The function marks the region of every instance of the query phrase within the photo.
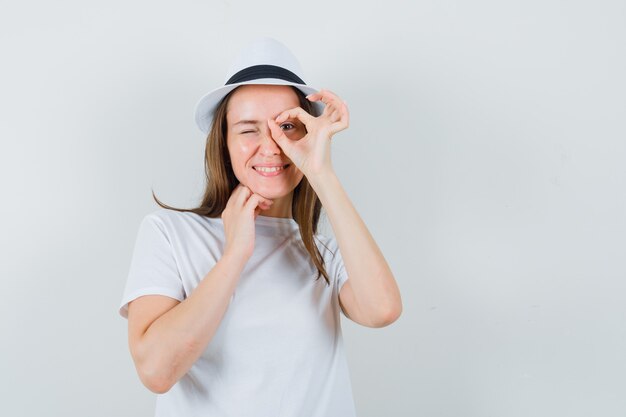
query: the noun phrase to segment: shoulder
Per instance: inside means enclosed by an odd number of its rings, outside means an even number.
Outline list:
[[[180,212],[180,211],[163,208],[159,207],[161,208],[156,209],[151,212],[147,213],[144,217],[144,219],[149,219],[152,221],[158,221],[163,223],[167,222],[171,222],[180,221],[186,217],[189,217],[189,215],[198,216],[194,213],[188,212]]]
[[[314,235],[314,240],[320,252],[324,258],[333,259],[338,255],[338,244],[335,237],[318,233]]]
[[[144,219],[149,219],[152,221],[158,221],[162,223],[168,223],[172,224],[181,223],[186,223],[202,221],[221,222],[221,218],[212,218],[194,213],[190,211],[180,211],[163,208],[158,208],[144,216]]]
[[[160,229],[164,234],[178,233],[200,229],[204,229],[212,227],[219,227],[222,223],[221,218],[211,218],[191,212],[185,212],[163,208],[161,207],[145,215],[141,222]]]

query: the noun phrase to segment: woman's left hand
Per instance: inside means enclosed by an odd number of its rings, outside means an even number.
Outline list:
[[[349,124],[349,113],[346,103],[329,90],[323,89],[306,97],[311,101],[323,101],[325,105],[322,115],[316,117],[308,113],[300,107],[289,109],[280,114],[275,120],[269,119],[268,124],[273,138],[286,155],[307,178],[332,170],[330,155],[330,140],[334,134],[347,128]],[[290,118],[296,118],[304,124],[307,132],[305,136],[299,139],[289,139],[278,124]]]

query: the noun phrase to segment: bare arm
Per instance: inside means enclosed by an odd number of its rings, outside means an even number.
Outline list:
[[[140,297],[129,304],[129,342],[131,353],[139,376],[145,386],[155,393],[166,393],[191,367],[204,351],[214,335],[224,315],[246,262],[232,256],[224,255],[185,300],[181,302],[168,297],[153,295]]]
[[[378,246],[341,185],[334,172],[329,171],[310,179],[311,184],[318,195],[327,213],[338,243],[349,279],[342,288],[340,294],[340,302],[347,316],[354,321],[368,327],[383,327],[395,321],[401,315],[402,305],[400,293],[392,272]]]
[[[323,112],[320,116],[315,117],[299,107],[286,110],[273,120],[267,120],[274,139],[304,174],[315,191],[327,213],[343,258],[348,277],[339,294],[339,302],[347,316],[357,323],[370,327],[381,327],[390,324],[400,316],[402,309],[400,291],[393,275],[384,257],[363,221],[352,204],[334,172],[330,157],[330,146],[332,135],[347,128],[349,123],[349,113],[346,103],[333,93],[324,89],[306,97],[311,101],[322,101],[325,105]],[[303,138],[291,141],[279,127],[277,123],[296,118],[305,124],[307,133]]]
[[[146,387],[157,394],[167,392],[180,378],[186,374],[205,349],[213,337],[222,320],[246,263],[253,253],[255,237],[255,220],[261,209],[268,209],[273,202],[257,194],[241,184],[233,190],[222,215],[226,243],[222,257],[200,282],[190,295],[181,302],[165,296],[153,295],[140,297],[130,303],[128,315],[129,325],[129,342],[131,353],[140,378]]]

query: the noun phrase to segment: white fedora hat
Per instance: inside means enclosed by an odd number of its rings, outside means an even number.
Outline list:
[[[234,61],[227,73],[225,85],[206,93],[198,102],[195,109],[195,121],[202,132],[208,133],[211,126],[214,112],[221,101],[227,94],[239,86],[249,84],[289,85],[297,88],[306,95],[318,92],[318,90],[306,84],[303,80],[301,66],[295,57],[287,47],[273,38],[264,37],[256,39],[243,49]],[[322,113],[324,105],[321,101],[312,102],[316,117]]]

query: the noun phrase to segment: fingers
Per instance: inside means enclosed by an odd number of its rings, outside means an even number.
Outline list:
[[[306,97],[309,101],[321,101],[327,105],[332,104],[339,107],[346,102],[337,95],[331,91],[326,89],[320,89],[320,91],[316,93],[311,94]]]
[[[268,118],[267,122],[272,138],[278,145],[289,158],[292,154],[293,148],[293,144],[294,140],[290,139],[274,120]]]
[[[349,115],[347,107],[344,103],[340,109],[332,107],[330,111],[329,109],[330,115],[329,117],[331,122],[330,129],[331,134],[334,134],[349,127]]]
[[[251,200],[254,202],[256,202],[254,207],[259,206],[264,210],[266,210],[270,208],[274,200],[267,199],[263,197],[258,194],[254,193],[246,186],[240,183],[235,188],[231,194],[226,206],[225,210],[228,209],[247,207]]]
[[[237,207],[243,206],[252,193],[250,189],[241,183],[236,186],[231,195],[231,199],[236,202]]]
[[[308,113],[300,107],[296,107],[291,109],[286,110],[276,117],[275,122],[280,123],[290,118],[296,118],[301,121],[306,125],[315,118],[315,117]]]
[[[284,149],[285,143],[288,139],[283,131],[274,120],[268,118],[267,122],[271,133],[272,138],[277,142],[280,147]]]
[[[341,122],[338,122],[331,124],[330,129],[330,133],[334,135],[335,134],[347,128],[348,126],[347,121],[346,123],[339,121]]]
[[[326,107],[330,109],[328,111],[328,117],[330,121],[330,127],[329,131],[334,134],[349,127],[349,115],[347,111],[347,106],[344,105],[344,108],[338,109],[331,105]]]
[[[240,183],[233,190],[227,202],[225,207],[224,212],[230,212],[234,206],[242,206],[248,196],[244,194],[250,189],[248,189]]]
[[[324,130],[334,134],[349,127],[349,114],[347,103],[330,90],[322,89],[319,92],[310,94],[306,98],[310,101],[321,101],[325,104],[321,117],[316,117],[308,113],[300,107],[297,107],[284,111],[273,120],[269,119],[267,123],[274,139],[288,156],[295,145],[289,139],[278,125],[288,119],[297,119],[304,123],[307,132],[309,132],[317,126],[324,126]]]
[[[331,122],[331,123],[340,120],[341,116],[341,112],[340,109],[336,108],[334,104],[331,104],[327,105],[324,112],[327,114]]]
[[[349,113],[347,103],[334,93],[332,91],[325,89],[321,89],[318,93],[314,93],[306,97],[311,101],[321,101],[325,103],[325,105],[322,116],[329,118],[331,122],[335,133],[348,127]]]
[[[262,209],[264,210],[268,209],[273,202],[272,200],[269,200],[263,197],[258,194],[253,193],[250,197],[245,204],[244,209],[247,211],[253,211],[255,218],[259,213]]]
[[[262,206],[263,210],[269,209],[273,202],[273,200],[265,198],[259,194],[252,192],[252,190],[243,184],[239,184],[238,187],[241,187],[240,194],[237,198],[237,202],[240,203],[238,207],[246,207],[253,202],[255,208],[257,205]]]

